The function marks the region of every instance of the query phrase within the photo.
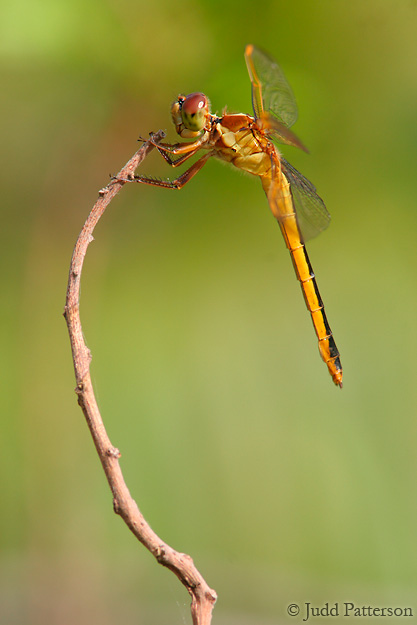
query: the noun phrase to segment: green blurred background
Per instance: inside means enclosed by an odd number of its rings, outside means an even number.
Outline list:
[[[417,14],[416,0],[310,0],[254,2],[49,0],[21,0],[1,6],[0,36],[2,124],[2,397],[0,623],[33,625],[190,623],[188,594],[170,572],[158,566],[112,511],[111,496],[73,390],[75,383],[63,310],[69,263],[75,240],[98,192],[138,148],[137,138],[161,127],[175,140],[168,109],[178,93],[202,90],[211,98],[213,111],[251,112],[250,86],[243,58],[244,45],[252,41],[277,58],[295,92],[300,112],[295,130],[312,152],[308,155],[289,148],[285,156],[315,183],[334,218],[330,230],[307,246],[344,365],[344,390],[336,390],[319,356],[314,332],[287,252],[259,182],[213,160],[179,193],[132,185],[125,187],[99,224],[87,255],[82,283],[81,314],[86,340],[93,353],[92,374],[98,400],[112,443],[122,450],[121,465],[131,491],[153,529],[176,549],[190,553],[207,581],[219,594],[213,623],[268,624],[302,621],[286,616],[287,604],[348,602],[417,608],[416,308]],[[171,178],[172,172],[155,153],[142,165],[141,172]]]

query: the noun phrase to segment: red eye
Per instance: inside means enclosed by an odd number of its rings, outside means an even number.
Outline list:
[[[193,93],[188,95],[182,105],[182,111],[188,116],[192,116],[196,114],[207,107],[208,102],[206,96],[202,93]]]

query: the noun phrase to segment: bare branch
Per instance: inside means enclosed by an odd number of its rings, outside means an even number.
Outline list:
[[[71,261],[64,314],[69,331],[76,381],[76,392],[78,396],[78,402],[82,409],[113,495],[114,511],[121,516],[130,529],[138,539],[154,556],[158,562],[175,573],[192,597],[191,610],[194,625],[210,625],[212,612],[217,596],[214,590],[209,587],[195,566],[190,556],[176,551],[159,538],[145,520],[127,487],[119,464],[120,452],[112,444],[108,436],[97,405],[91,381],[89,369],[91,360],[91,354],[84,341],[79,312],[79,299],[81,275],[85,255],[89,244],[93,239],[93,230],[111,201],[119,192],[126,182],[131,180],[136,169],[158,142],[164,138],[164,133],[160,131],[154,135],[141,147],[109,185],[99,192],[99,197],[92,209],[77,240]]]

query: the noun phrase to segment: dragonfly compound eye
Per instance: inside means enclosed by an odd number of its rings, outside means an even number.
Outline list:
[[[208,110],[208,99],[203,93],[192,93],[186,97],[182,105],[181,110],[182,120],[186,128],[192,131],[197,132],[201,131],[204,127]]]

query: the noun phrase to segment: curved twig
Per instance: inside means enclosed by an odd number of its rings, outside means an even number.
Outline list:
[[[135,170],[153,148],[165,135],[160,130],[140,148],[110,184],[99,192],[99,197],[92,209],[77,240],[71,261],[64,314],[67,324],[70,337],[76,381],[76,390],[78,402],[82,409],[113,495],[114,511],[121,516],[129,528],[143,545],[154,555],[158,562],[175,573],[192,597],[191,610],[194,625],[210,625],[211,615],[217,595],[207,584],[195,566],[190,556],[176,551],[159,538],[147,523],[129,492],[119,464],[120,451],[112,445],[107,433],[96,402],[89,372],[91,354],[84,341],[79,312],[79,297],[81,276],[84,259],[89,244],[93,239],[92,232],[110,202],[132,176]]]

